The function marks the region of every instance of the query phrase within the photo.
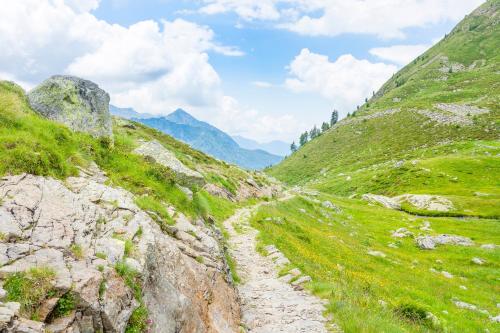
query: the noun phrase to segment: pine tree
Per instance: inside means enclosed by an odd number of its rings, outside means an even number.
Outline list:
[[[290,147],[290,151],[291,149],[292,153],[297,151],[297,147],[295,143],[296,142],[292,142],[291,146]]]
[[[322,132],[326,132],[330,127],[328,123],[327,122],[323,122],[322,126],[321,127]]]
[[[330,122],[330,126],[332,126],[336,124],[338,120],[338,111],[336,110],[335,109],[332,113]]]
[[[317,137],[321,134],[320,130],[316,127],[316,124],[311,130],[309,134],[311,140],[315,139]]]
[[[306,131],[307,132],[302,133],[299,140],[300,146],[302,146],[308,142],[309,137],[309,133]]]

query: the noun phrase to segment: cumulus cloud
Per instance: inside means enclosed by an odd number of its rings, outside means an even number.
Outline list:
[[[355,108],[355,106],[361,104],[365,97],[371,96],[372,92],[377,90],[397,70],[397,66],[380,63],[372,63],[366,60],[360,60],[349,54],[340,56],[336,61],[332,62],[326,56],[314,53],[306,49],[302,49],[300,53],[289,65],[289,72],[290,76],[285,82],[285,86],[292,91],[297,92],[315,92],[332,101],[333,105],[345,114]]]
[[[209,60],[209,51],[229,56],[242,56],[243,52],[236,48],[217,43],[214,32],[209,28],[182,19],[157,21],[149,20],[138,22],[127,27],[97,19],[92,13],[99,5],[99,0],[21,0],[5,2],[0,13],[0,78],[16,81],[28,89],[50,76],[63,73],[80,76],[94,81],[110,93],[112,102],[118,106],[133,107],[138,111],[165,115],[180,106],[212,122],[213,117],[224,129],[249,134],[253,137],[261,135],[265,138],[272,133],[271,123],[280,124],[294,122],[286,117],[282,119],[271,119],[252,109],[240,106],[236,100],[224,94],[221,87],[221,79]],[[276,133],[281,133],[279,125]]]
[[[256,138],[260,141],[264,142],[273,140],[277,138],[290,141],[294,139],[301,127],[296,118],[289,114],[281,115],[274,115],[264,114],[250,107],[242,105],[234,98],[230,96],[223,96],[221,103],[214,117],[211,118],[211,122],[221,129],[233,135],[240,135],[245,137]]]
[[[253,81],[252,84],[253,85],[260,88],[270,88],[275,86],[272,83],[264,81]]]
[[[395,63],[399,65],[406,65],[418,56],[426,51],[430,46],[425,44],[419,44],[417,45],[396,45],[388,47],[383,47],[373,48],[369,50],[370,54],[374,55],[379,58],[383,60],[387,60],[391,62]]]
[[[201,13],[211,15],[230,12],[235,12],[240,17],[245,20],[250,21],[257,19],[260,20],[277,20],[282,16],[276,6],[277,0],[261,0],[257,1],[253,0],[203,0],[204,4],[199,10]]]
[[[485,0],[382,0],[375,1],[357,0],[267,0],[258,1],[248,0],[204,0],[204,5],[199,11],[208,14],[215,14],[233,12],[246,21],[259,20],[268,20],[277,22],[277,26],[303,35],[322,36],[334,36],[346,33],[354,33],[375,35],[384,38],[399,38],[404,37],[404,29],[414,27],[422,27],[448,20],[457,21]]]

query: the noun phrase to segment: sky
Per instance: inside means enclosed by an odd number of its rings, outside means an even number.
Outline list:
[[[112,104],[121,107],[131,107],[139,112],[166,115],[180,107],[198,118],[214,125],[232,135],[238,135],[262,142],[273,140],[293,141],[302,132],[329,119],[331,112],[336,108],[342,117],[351,112],[376,90],[399,69],[437,42],[465,16],[484,1],[478,0],[166,0],[0,0],[0,79],[13,80],[28,90],[54,74],[75,75],[95,82],[110,94]]]

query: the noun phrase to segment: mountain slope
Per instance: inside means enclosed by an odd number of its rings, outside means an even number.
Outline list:
[[[327,310],[344,332],[466,332],[499,331],[498,297],[500,290],[496,279],[500,266],[499,248],[500,240],[500,57],[500,0],[489,0],[469,15],[445,38],[396,74],[359,110],[301,148],[281,163],[265,171],[289,184],[302,185],[306,188],[294,187],[295,198],[261,208],[252,220],[252,225],[260,231],[261,249],[273,243],[291,262],[289,268],[296,267],[312,277],[311,290],[329,301]]]
[[[233,136],[232,138],[237,142],[240,147],[248,149],[260,149],[279,156],[287,156],[290,152],[290,144],[282,141],[276,140],[268,142],[262,143],[257,142],[257,141],[240,136]]]
[[[100,114],[111,120],[108,111],[108,95],[92,82],[73,77],[55,76],[40,85],[37,104],[32,103],[33,90],[27,97],[22,88],[11,82],[0,81],[0,279],[2,298],[0,305],[2,330],[19,332],[94,331],[132,332],[187,331],[212,332],[221,326],[231,331],[237,331],[240,323],[240,308],[233,282],[237,279],[234,262],[225,250],[226,246],[221,230],[222,222],[248,199],[273,196],[276,192],[267,178],[256,172],[248,172],[208,156],[158,131],[118,117],[103,125],[90,118]],[[41,103],[51,108],[55,122],[40,115],[38,107]],[[104,137],[92,130],[105,125]],[[73,123],[75,117],[90,121]]]
[[[396,74],[354,115],[343,120],[323,135],[301,147],[299,151],[269,170],[270,174],[292,184],[305,183],[322,190],[347,196],[372,192],[389,195],[395,195],[409,192],[454,194],[461,193],[469,202],[476,201],[473,193],[485,190],[499,194],[493,183],[482,189],[483,182],[474,183],[469,181],[498,171],[497,162],[493,155],[497,145],[490,142],[499,138],[498,123],[500,108],[500,56],[497,51],[500,47],[499,1],[489,1],[468,16],[445,38]],[[423,169],[435,165],[436,169],[432,172],[421,174]],[[479,164],[471,160],[475,155],[484,154]],[[462,177],[455,175],[473,172],[472,177]],[[489,152],[482,151],[488,146],[492,146]],[[458,207],[463,203],[457,198]]]
[[[251,150],[242,148],[228,135],[210,124],[198,120],[185,111],[179,109],[172,113],[166,117],[143,119],[133,119],[153,128],[157,129],[187,143],[194,148],[202,151],[215,157],[228,162],[233,163],[248,169],[261,169],[277,163],[281,160],[281,157],[259,150]]]

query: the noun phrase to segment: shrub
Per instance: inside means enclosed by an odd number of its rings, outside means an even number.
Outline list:
[[[67,315],[76,308],[76,300],[74,294],[70,291],[65,294],[60,298],[59,299],[54,309],[53,313],[56,318],[63,317]]]
[[[414,304],[402,304],[396,307],[395,311],[398,316],[407,321],[417,324],[424,324],[428,322],[427,315],[427,311],[419,306]]]

